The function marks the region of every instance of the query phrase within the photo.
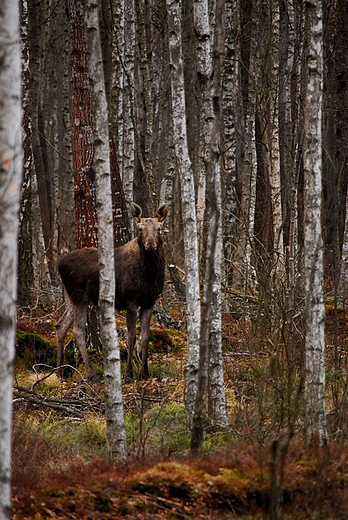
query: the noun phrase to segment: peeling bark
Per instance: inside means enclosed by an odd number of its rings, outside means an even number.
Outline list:
[[[115,286],[113,219],[111,188],[109,136],[108,125],[108,111],[102,60],[98,13],[98,4],[96,0],[88,0],[85,13],[87,46],[89,53],[89,68],[92,87],[95,122],[94,142],[95,146],[94,163],[96,178],[99,254],[99,260],[100,272],[99,277],[100,283],[98,304],[104,356],[105,408],[109,454],[111,460],[121,461],[126,459],[127,454],[122,395],[120,351],[114,313]]]
[[[15,350],[16,305],[17,289],[17,241],[22,173],[21,66],[19,26],[19,7],[18,2],[11,0],[4,0],[1,5],[0,16],[0,53],[1,57],[0,68],[0,218],[0,285],[1,289],[0,306],[0,418],[1,429],[0,438],[0,518],[6,520],[11,520],[11,455],[12,391]]]
[[[180,178],[185,260],[186,284],[186,311],[188,342],[188,356],[185,371],[185,402],[189,420],[192,420],[194,410],[197,388],[197,378],[199,354],[200,318],[199,272],[198,261],[198,247],[196,221],[195,196],[193,171],[188,151],[183,67],[182,50],[181,11],[181,0],[167,0],[167,6],[169,37],[169,51],[171,67],[171,86],[173,121],[173,136],[178,170]]]
[[[325,316],[323,282],[323,244],[321,223],[322,163],[321,149],[322,145],[322,93],[323,71],[323,43],[322,10],[320,0],[314,0],[306,5],[306,24],[307,44],[305,48],[306,65],[306,90],[304,114],[304,154],[303,158],[304,166],[304,249],[305,285],[306,336],[305,353],[305,432],[308,443],[327,444],[326,406],[325,401]]]

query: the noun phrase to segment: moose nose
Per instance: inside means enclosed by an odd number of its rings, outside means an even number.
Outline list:
[[[156,243],[152,241],[149,241],[145,243],[145,249],[148,250],[155,250],[157,249],[157,245]]]

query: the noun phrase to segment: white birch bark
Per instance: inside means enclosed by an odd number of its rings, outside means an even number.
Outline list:
[[[209,361],[208,377],[208,404],[209,418],[215,426],[227,426],[227,419],[222,360],[221,303],[221,273],[222,251],[222,237],[221,196],[221,185],[219,159],[219,143],[222,112],[214,114],[213,97],[217,100],[222,98],[221,72],[224,46],[223,38],[222,17],[222,12],[214,17],[215,32],[209,24],[209,0],[195,0],[193,4],[194,26],[196,37],[197,72],[200,79],[202,107],[200,125],[200,137],[199,180],[197,194],[197,223],[199,239],[202,242],[206,194],[206,186],[213,182],[216,200],[218,221],[216,225],[217,229],[212,278],[210,309],[210,327],[209,352],[207,362]],[[214,180],[206,179],[209,170]],[[213,52],[216,66],[213,72]],[[202,345],[202,329],[200,341]]]
[[[167,0],[167,6],[169,37],[169,50],[171,70],[171,95],[173,119],[173,133],[177,164],[181,186],[182,208],[185,260],[186,282],[186,310],[188,341],[188,356],[185,371],[185,400],[188,418],[192,420],[197,389],[197,377],[199,353],[200,323],[200,303],[199,282],[198,247],[196,221],[195,198],[194,181],[192,167],[188,152],[184,84],[182,50],[181,13],[181,0]]]
[[[224,380],[222,346],[222,293],[221,279],[222,273],[222,253],[223,249],[222,230],[222,216],[220,211],[218,218],[218,223],[215,254],[213,283],[212,288],[212,303],[211,314],[210,337],[209,362],[208,404],[208,412],[209,418],[214,426],[221,427],[227,427],[228,421]],[[217,163],[216,168],[215,188],[217,199],[217,206],[221,208],[222,204],[221,197],[221,175],[219,163]]]
[[[122,394],[120,353],[114,313],[115,285],[113,223],[111,188],[109,137],[108,128],[108,116],[100,38],[97,0],[87,0],[87,8],[85,13],[87,46],[89,53],[90,74],[94,99],[95,127],[95,149],[94,164],[96,172],[96,182],[99,254],[100,278],[99,299],[98,303],[99,307],[100,327],[104,356],[105,406],[107,429],[109,456],[112,460],[124,460],[127,456]]]
[[[198,387],[191,433],[191,450],[194,454],[201,449],[204,437],[204,428],[207,391],[209,398],[209,409],[212,421],[215,425],[226,426],[227,420],[222,365],[221,330],[221,271],[222,232],[221,227],[221,189],[220,168],[219,164],[220,156],[219,146],[220,142],[220,132],[222,125],[222,68],[224,49],[224,0],[217,0],[216,4],[215,21],[214,47],[212,65],[212,77],[205,96],[211,107],[212,118],[210,126],[210,134],[207,149],[206,169],[207,195],[208,204],[207,209],[207,241],[205,257],[205,271],[204,286],[201,310],[200,349],[199,362]],[[223,394],[215,400],[217,389]],[[212,384],[210,389],[208,383]],[[217,341],[213,345],[212,341]]]
[[[135,38],[135,7],[134,0],[123,0],[124,10],[124,48],[122,52],[124,56],[123,69],[124,67],[123,103],[122,112],[119,117],[122,119],[123,131],[123,169],[121,174],[125,198],[128,204],[130,224],[133,221],[130,210],[133,199],[133,186],[135,166],[135,152],[136,146],[135,137],[134,114],[134,60]]]
[[[21,91],[20,41],[19,34],[19,2],[14,0],[3,0],[0,11],[0,53],[1,57],[0,72],[0,228],[0,383],[0,422],[1,426],[0,441],[0,519],[11,519],[11,444],[12,404],[12,388],[15,348],[16,299],[17,289],[17,241],[22,173]]]
[[[125,80],[124,65],[124,22],[124,1],[112,0],[112,6],[114,17],[114,23],[117,28],[113,33],[112,66],[112,100],[111,109],[112,115],[111,128],[116,140],[117,146],[116,145],[118,163],[121,179],[123,176],[123,148],[124,130],[123,111],[124,89]]]
[[[270,21],[271,31],[270,40],[272,56],[272,65],[270,73],[271,77],[270,114],[270,179],[271,193],[274,221],[274,247],[279,256],[283,255],[282,213],[281,202],[280,156],[279,143],[278,98],[279,100],[279,7],[277,3],[271,7],[270,12],[271,19]],[[283,276],[283,269],[284,261],[276,263],[275,267],[279,276]]]
[[[208,0],[194,0],[193,5],[193,15],[194,27],[196,35],[197,70],[198,74],[208,78],[211,76],[212,70],[212,63],[210,39],[209,12],[209,7]]]
[[[203,232],[205,210],[206,188],[206,166],[209,158],[211,131],[213,117],[211,99],[210,95],[212,86],[211,82],[212,66],[212,61],[210,39],[209,12],[208,0],[194,0],[193,5],[193,20],[196,39],[196,48],[197,72],[200,88],[200,99],[201,103],[200,118],[200,143],[198,163],[197,209],[197,223],[200,257],[202,254]]]
[[[321,137],[323,58],[323,41],[322,10],[320,0],[315,0],[306,4],[307,28],[308,42],[306,52],[306,62],[307,84],[304,115],[304,214],[304,250],[305,284],[306,330],[305,355],[305,433],[308,441],[323,444],[327,443],[326,409],[325,400],[325,340],[324,333],[325,317],[323,283],[323,245],[321,225],[322,162],[321,152],[322,142]]]

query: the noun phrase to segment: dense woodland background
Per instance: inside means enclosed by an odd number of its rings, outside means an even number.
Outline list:
[[[282,300],[286,306],[289,291],[295,291],[295,302],[301,295],[301,259],[303,243],[303,173],[302,169],[304,52],[306,34],[304,2],[225,2],[225,45],[220,153],[223,190],[224,300],[226,312],[237,312],[230,292],[238,291],[245,296],[257,293],[266,319],[270,319]],[[96,228],[93,204],[92,137],[93,125],[81,2],[34,2],[23,3],[22,19],[25,117],[25,177],[21,215],[19,304],[31,308],[36,300],[52,302],[53,289],[58,286],[56,267],[58,258],[66,251],[77,246],[96,244]],[[171,203],[171,217],[168,221],[168,253],[179,268],[183,268],[180,193],[173,150],[166,3],[141,2],[124,8],[124,18],[119,19],[120,5],[105,1],[100,3],[106,88],[108,98],[113,172],[115,183],[116,243],[129,239],[131,229],[127,204],[133,199],[150,215],[160,199]],[[347,175],[346,170],[346,73],[347,10],[345,2],[324,2],[323,167],[323,225],[327,294],[344,299],[344,266]],[[207,81],[197,63],[197,33],[193,26],[193,3],[183,1],[182,10],[186,110],[189,151],[196,180],[197,204],[203,231],[205,199],[201,163],[204,152],[204,85]],[[214,8],[212,4],[210,23],[214,28]]]
[[[196,211],[202,286],[209,224],[210,187],[206,167],[212,116],[206,99],[211,99],[213,75],[204,59],[207,39],[214,48],[219,28],[224,40],[221,80],[221,106],[217,128],[222,200],[218,202],[222,217],[223,263],[221,291],[224,347],[232,348],[232,354],[267,359],[267,367],[257,391],[260,431],[293,431],[298,420],[303,381],[304,325],[304,179],[305,99],[308,65],[307,47],[311,28],[308,24],[309,3],[300,0],[280,1],[225,0],[222,23],[215,18],[217,3],[209,2],[208,33],[199,22],[199,2],[183,0],[181,7],[183,56],[188,150],[195,181]],[[83,0],[49,1],[28,0],[22,3],[21,19],[23,68],[24,131],[24,179],[20,218],[18,303],[21,316],[36,318],[49,312],[58,317],[64,297],[56,266],[61,254],[74,248],[99,244],[95,205],[93,130],[95,125],[84,28],[84,4]],[[166,238],[167,280],[162,305],[167,315],[183,307],[186,280],[185,275],[181,190],[174,141],[167,9],[166,2],[101,0],[99,6],[106,95],[108,104],[115,247],[130,239],[133,231],[129,208],[134,199],[148,216],[164,201],[170,204]],[[347,395],[345,318],[348,271],[346,222],[348,110],[348,6],[345,0],[323,1],[323,50],[322,119],[322,224],[324,247],[325,299],[328,322],[327,348],[330,438],[346,438],[346,399]],[[265,367],[261,363],[254,372],[260,374]]]
[[[301,297],[301,258],[303,245],[302,96],[305,69],[304,48],[306,35],[304,2],[241,2],[225,2],[225,45],[220,153],[223,190],[224,300],[226,312],[238,312],[230,293],[238,290],[242,296],[257,294],[266,319],[270,319],[282,301],[286,306],[290,291],[295,302]],[[25,177],[21,215],[19,304],[31,308],[37,300],[51,302],[58,284],[56,268],[58,258],[66,251],[77,246],[96,244],[92,163],[93,157],[93,126],[81,3],[77,2],[29,2],[23,4],[22,18],[25,118]],[[124,18],[119,19],[120,5],[105,1],[100,4],[106,87],[108,97],[113,174],[115,182],[116,243],[129,239],[131,229],[127,204],[133,199],[150,215],[159,201],[164,199],[171,204],[171,217],[168,221],[168,253],[179,268],[183,268],[180,193],[173,150],[166,8],[164,3],[138,3],[134,6],[124,6]],[[346,153],[346,51],[347,11],[345,2],[324,2],[323,169],[323,225],[327,295],[344,300],[345,279]],[[193,27],[193,4],[184,1],[182,7],[186,111],[189,150],[196,181],[198,220],[204,230],[205,195],[200,164],[204,155],[204,136],[200,136],[205,116],[202,94],[206,80],[197,63],[196,32]],[[212,5],[210,24],[214,26]]]
[[[54,327],[63,309],[64,295],[57,271],[59,257],[75,247],[98,246],[95,152],[96,114],[85,25],[86,10],[95,3],[81,0],[21,0],[21,21],[24,167],[19,231],[17,357],[25,353],[15,370],[13,456],[15,515],[66,515],[67,508],[77,518],[90,514],[158,518],[174,513],[181,517],[221,518],[225,515],[254,514],[256,518],[306,518],[315,510],[318,518],[345,518],[347,508],[345,443],[348,431],[347,325],[348,245],[346,202],[348,178],[348,5],[346,0],[265,0],[181,0],[99,0],[98,4],[108,121],[115,247],[134,236],[129,204],[134,200],[149,217],[163,201],[169,203],[166,239],[167,272],[164,293],[155,310],[150,360],[150,380],[123,386],[129,470],[104,466],[107,455],[103,389],[95,389],[80,379],[64,383],[47,374],[32,371],[33,357],[25,367],[28,343],[37,356],[54,345]],[[195,372],[194,391],[202,379],[191,343],[195,312],[188,300],[194,272],[199,270],[201,326],[199,344],[202,354],[205,340],[210,361],[207,415],[204,419],[204,453],[217,453],[215,462],[163,463],[141,473],[134,460],[187,455],[192,434],[187,377]],[[198,234],[197,269],[189,256],[190,229]],[[185,189],[192,173],[194,180],[194,201],[189,204]],[[124,316],[116,314],[120,343],[124,345]],[[224,368],[212,386],[212,354],[215,365]],[[312,432],[312,449],[305,449],[303,433]],[[105,457],[89,470],[84,464],[97,455]],[[109,483],[113,481],[124,490],[117,498]],[[309,380],[318,391],[312,402],[308,390]],[[186,123],[187,133],[185,145],[177,138]],[[68,459],[77,465],[64,474]],[[325,310],[325,341],[322,346],[323,318]],[[314,447],[318,444],[332,444],[327,450]],[[182,46],[183,76],[178,50]],[[318,430],[311,429],[311,413]],[[99,337],[88,337],[94,347]],[[100,351],[92,360],[100,363]]]

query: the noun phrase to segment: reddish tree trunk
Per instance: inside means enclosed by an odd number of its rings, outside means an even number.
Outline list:
[[[70,60],[71,108],[71,121],[75,199],[76,244],[78,248],[83,247],[97,246],[96,211],[93,162],[94,152],[94,127],[91,91],[88,73],[87,53],[84,27],[83,4],[80,0],[71,0],[68,5],[70,20],[69,28],[70,32]]]

